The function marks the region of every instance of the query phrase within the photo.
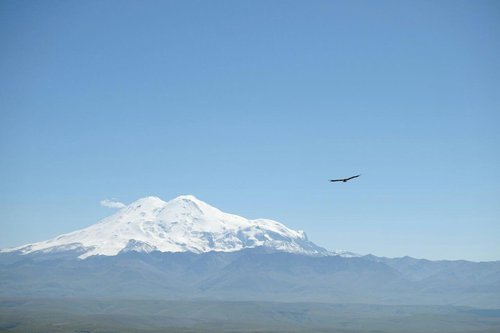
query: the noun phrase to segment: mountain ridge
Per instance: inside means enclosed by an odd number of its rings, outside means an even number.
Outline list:
[[[230,252],[211,252],[203,253],[181,252],[122,252],[115,256],[92,256],[84,260],[78,259],[68,252],[19,254],[15,252],[0,254],[0,297],[73,297],[129,299],[184,299],[249,300],[291,302],[312,302],[341,303],[439,305],[469,306],[500,309],[500,262],[479,263],[462,261],[438,262],[408,258],[380,260],[372,256],[353,257],[331,256],[313,256],[290,253],[259,247]]]

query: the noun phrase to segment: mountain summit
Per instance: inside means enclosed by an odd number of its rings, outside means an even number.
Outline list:
[[[231,252],[249,248],[262,247],[278,251],[309,255],[326,255],[335,254],[309,241],[304,231],[295,231],[278,222],[267,219],[250,220],[236,215],[225,213],[190,195],[183,195],[166,202],[155,196],[142,198],[124,207],[114,214],[89,227],[59,236],[49,240],[3,250],[2,252],[18,251],[24,254],[38,252],[78,251],[80,259],[95,255],[113,256],[127,251],[148,252],[156,251],[165,252],[188,252],[201,253],[213,251]]]

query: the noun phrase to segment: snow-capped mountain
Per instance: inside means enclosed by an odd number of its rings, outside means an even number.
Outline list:
[[[212,251],[232,252],[248,248],[263,247],[279,251],[310,255],[335,255],[352,256],[350,252],[330,252],[308,240],[305,232],[293,230],[276,221],[265,219],[250,220],[236,215],[225,213],[190,195],[185,195],[166,202],[157,197],[148,197],[140,199],[121,209],[111,216],[89,227],[59,236],[49,240],[3,250],[2,252],[18,251],[24,254],[38,252],[78,251],[81,259],[96,255],[111,256],[130,251],[145,252],[159,251],[164,252],[189,252],[200,253]]]

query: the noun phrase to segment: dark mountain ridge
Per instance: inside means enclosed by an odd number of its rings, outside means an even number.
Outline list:
[[[92,256],[84,260],[78,259],[78,252],[38,253],[21,255],[15,252],[0,254],[0,297],[71,297],[137,299],[202,299],[342,303],[440,305],[472,306],[486,308],[500,308],[500,262],[432,261],[407,257],[391,259],[373,256],[353,257],[331,256],[311,256],[275,251],[264,247],[232,252],[210,252],[198,254],[187,252],[178,253],[160,252],[142,253],[131,251],[112,256]]]

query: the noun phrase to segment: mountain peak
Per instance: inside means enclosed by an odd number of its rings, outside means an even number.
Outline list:
[[[177,201],[182,200],[186,201],[201,202],[201,200],[200,200],[193,195],[188,194],[186,195],[181,195],[171,200],[172,201]]]
[[[144,206],[144,205],[148,207],[153,206],[164,205],[166,202],[156,196],[148,196],[139,199],[133,202],[126,207],[135,207]]]
[[[201,210],[202,208],[211,209],[217,209],[200,200],[193,195],[181,195],[167,202],[156,196],[149,196],[141,198],[129,204],[124,208],[129,208],[129,210],[134,210],[138,209],[147,210],[157,210],[161,208],[165,208],[167,206],[171,209],[190,209]]]
[[[276,221],[265,219],[250,220],[243,217],[223,212],[191,195],[181,195],[167,202],[155,196],[149,196],[137,200],[112,215],[89,227],[59,236],[53,239],[3,251],[19,251],[23,253],[60,251],[70,249],[78,249],[81,259],[94,255],[115,255],[124,251],[149,252],[153,251],[170,252],[191,252],[200,253],[212,251],[234,252],[247,248],[262,247],[273,250],[311,255],[329,255],[329,252],[308,240],[304,232],[291,229]]]

